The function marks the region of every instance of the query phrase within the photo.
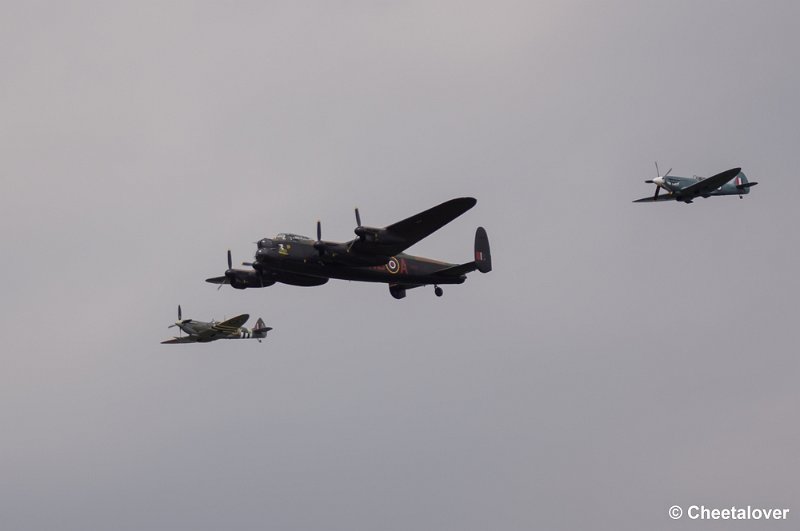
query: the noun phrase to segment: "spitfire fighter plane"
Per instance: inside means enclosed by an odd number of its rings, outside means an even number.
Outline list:
[[[455,264],[404,254],[406,249],[434,232],[472,208],[478,202],[473,198],[465,197],[453,199],[384,228],[362,227],[359,211],[355,209],[356,224],[355,239],[341,243],[322,240],[321,225],[318,220],[316,240],[296,234],[282,233],[272,238],[264,238],[257,242],[255,261],[242,263],[250,270],[233,269],[231,255],[228,250],[228,268],[222,277],[208,278],[207,282],[221,285],[228,284],[237,289],[271,286],[277,282],[299,286],[317,286],[327,283],[330,278],[357,281],[387,283],[392,296],[397,299],[405,298],[406,290],[432,284],[436,296],[442,296],[443,291],[440,285],[464,283],[467,273],[477,270],[483,273],[491,272],[491,258],[487,232],[480,226],[475,233],[474,260],[463,264]]]
[[[255,327],[251,329],[242,326],[249,318],[249,314],[244,314],[219,322],[204,322],[191,319],[182,319],[180,304],[178,310],[178,320],[167,328],[177,327],[182,331],[187,333],[187,337],[181,336],[168,340],[162,341],[162,344],[192,343],[199,342],[203,343],[223,339],[256,339],[260,342],[272,328],[266,327],[264,322],[260,317],[257,321]]]
[[[691,204],[695,198],[700,197],[706,198],[714,196],[737,195],[741,198],[750,192],[750,187],[755,186],[758,182],[749,182],[740,168],[733,168],[707,178],[699,177],[679,177],[670,175],[671,169],[663,176],[659,175],[658,166],[656,162],[657,178],[644,181],[648,183],[657,185],[653,197],[648,196],[633,202],[655,202],[671,200],[680,201]],[[658,195],[662,189],[667,192],[663,195]]]

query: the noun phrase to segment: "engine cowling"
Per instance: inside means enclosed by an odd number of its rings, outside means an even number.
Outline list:
[[[406,288],[398,285],[390,285],[389,288],[390,294],[396,299],[402,299],[406,297]]]

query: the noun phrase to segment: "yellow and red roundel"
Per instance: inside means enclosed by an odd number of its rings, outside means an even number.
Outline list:
[[[390,274],[397,274],[400,270],[400,261],[396,257],[392,257],[387,263],[385,267]]]

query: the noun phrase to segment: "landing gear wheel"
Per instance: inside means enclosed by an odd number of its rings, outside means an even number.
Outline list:
[[[434,292],[437,297],[441,297],[443,294],[443,289],[438,286],[435,286],[434,291]]]

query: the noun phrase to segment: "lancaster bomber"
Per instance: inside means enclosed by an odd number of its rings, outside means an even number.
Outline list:
[[[331,242],[322,240],[321,223],[317,222],[316,240],[297,234],[281,233],[272,238],[264,238],[258,241],[254,261],[242,263],[252,269],[233,269],[230,249],[228,253],[228,267],[223,276],[206,279],[207,282],[222,285],[227,284],[237,289],[268,287],[278,282],[298,286],[317,286],[327,283],[330,278],[357,281],[387,283],[391,295],[398,300],[404,298],[409,289],[433,284],[435,296],[442,296],[443,291],[440,285],[464,283],[466,274],[475,270],[486,274],[492,269],[488,235],[481,226],[475,231],[474,260],[459,265],[406,254],[405,250],[472,208],[477,202],[475,198],[465,197],[450,200],[403,220],[383,228],[362,226],[359,211],[355,209],[356,224],[355,239],[345,242]]]
[[[181,335],[168,340],[162,341],[162,344],[171,344],[205,342],[209,342],[221,339],[256,339],[260,342],[272,328],[266,326],[263,320],[259,317],[254,328],[246,328],[242,326],[249,318],[249,314],[244,314],[219,322],[214,321],[206,322],[189,319],[182,319],[181,305],[178,305],[178,320],[167,328],[178,327],[180,331],[185,332],[186,336]]]
[[[659,175],[658,166],[656,162],[657,178],[644,181],[656,185],[655,194],[635,201],[636,203],[645,202],[657,202],[669,200],[681,201],[687,203],[692,203],[695,198],[700,197],[706,198],[716,196],[737,195],[741,198],[750,192],[750,188],[758,183],[749,181],[739,167],[727,170],[707,178],[695,176],[691,177],[670,176],[671,167],[664,176]],[[658,194],[663,189],[666,193],[662,195]]]

